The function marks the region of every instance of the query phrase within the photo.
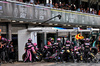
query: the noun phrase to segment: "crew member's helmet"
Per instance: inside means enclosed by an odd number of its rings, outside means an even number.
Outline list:
[[[72,43],[68,40],[67,39],[66,44],[70,44]]]
[[[2,39],[0,40],[4,41],[6,39],[2,37]]]
[[[58,37],[57,41],[61,41],[60,37],[59,39]]]
[[[88,38],[87,37],[85,41],[88,42],[91,40]]]
[[[43,47],[46,49],[48,49],[48,47],[46,46]]]
[[[29,37],[28,41],[32,41],[31,37],[30,39]]]
[[[37,43],[32,44],[35,46],[37,46]]]
[[[85,41],[85,39],[82,40]]]
[[[54,38],[49,39],[52,41],[54,41]]]
[[[8,42],[12,41],[8,39]]]

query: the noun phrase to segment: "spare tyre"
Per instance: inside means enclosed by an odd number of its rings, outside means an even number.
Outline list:
[[[96,47],[92,47],[91,49],[92,53],[94,53],[95,56],[98,52],[98,49]]]

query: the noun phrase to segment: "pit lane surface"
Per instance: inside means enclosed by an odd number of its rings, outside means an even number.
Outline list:
[[[52,63],[44,62],[40,62],[28,63],[18,62],[13,64],[7,63],[8,64],[3,64],[0,66],[100,66],[100,63]]]
[[[17,62],[10,64],[12,63],[2,64],[0,65],[3,66],[100,66],[100,62],[99,60],[99,63],[68,63],[70,62],[65,63],[57,62],[59,63],[55,62],[57,63],[53,62],[55,63],[51,62],[36,62],[30,63],[32,62],[27,63],[21,62]],[[100,53],[98,53],[97,56],[100,60],[100,54]]]

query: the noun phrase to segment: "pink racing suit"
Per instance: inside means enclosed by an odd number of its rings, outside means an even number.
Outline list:
[[[34,45],[33,47],[32,43],[26,43],[26,47],[25,45],[26,49],[25,50],[27,54],[26,53],[26,57],[24,61],[27,61],[29,57],[30,62],[31,60],[32,62],[32,52],[35,52]]]

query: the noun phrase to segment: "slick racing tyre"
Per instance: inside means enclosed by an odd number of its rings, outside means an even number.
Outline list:
[[[92,49],[91,50],[94,55],[95,55],[99,52],[98,51],[96,47],[92,47]]]
[[[22,56],[23,62],[25,60],[26,54],[25,52]]]

